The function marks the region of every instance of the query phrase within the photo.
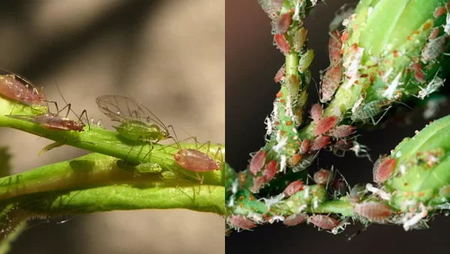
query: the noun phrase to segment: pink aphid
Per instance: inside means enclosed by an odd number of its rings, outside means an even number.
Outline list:
[[[330,101],[332,97],[338,88],[340,84],[342,76],[342,66],[340,63],[332,66],[327,70],[321,80],[320,91],[320,101],[323,103]]]
[[[264,171],[264,175],[266,182],[270,181],[276,174],[278,170],[278,163],[274,160],[273,160],[268,163],[267,164]]]
[[[310,111],[311,118],[314,122],[318,122],[322,117],[323,111],[322,106],[319,104],[313,104]]]
[[[433,28],[428,37],[429,40],[432,40],[436,38],[440,35],[440,29],[438,27],[434,27],[436,28]]]
[[[412,63],[411,69],[413,70],[415,79],[419,82],[421,83],[425,83],[426,81],[425,73],[423,72],[422,65],[419,63],[414,63],[413,65]]]
[[[330,142],[330,137],[328,136],[319,136],[314,140],[312,144],[311,149],[312,150],[316,151],[321,149],[327,146]]]
[[[253,156],[250,162],[249,169],[252,174],[255,175],[261,170],[265,163],[266,156],[266,152],[264,150],[260,150]]]
[[[228,219],[231,224],[236,227],[242,229],[249,230],[257,226],[256,225],[253,221],[252,221],[244,216],[240,215],[233,215],[228,218]]]
[[[338,118],[335,116],[328,116],[330,117],[323,118],[317,122],[317,124],[314,131],[314,134],[317,136],[321,135],[327,132],[333,128],[334,128],[337,122]]]
[[[336,227],[340,224],[339,221],[333,218],[326,215],[313,215],[308,218],[308,222],[313,224],[321,229],[330,230]]]
[[[6,98],[17,101],[23,104],[28,105],[41,105],[45,103],[44,101],[45,99],[43,95],[27,81],[14,74],[9,74],[5,75],[0,75],[0,95]]]
[[[288,41],[287,41],[285,36],[282,34],[277,33],[277,34],[274,35],[274,41],[278,49],[284,54],[289,54],[290,50],[290,45]]]
[[[354,211],[359,215],[368,219],[368,220],[376,222],[381,223],[389,219],[393,213],[392,209],[388,206],[382,203],[375,202],[371,201],[368,202],[358,203],[354,205]]]
[[[437,7],[434,12],[434,14],[433,14],[435,18],[437,18],[447,13],[447,11],[446,7],[442,6],[438,7]]]
[[[326,185],[331,179],[331,173],[329,170],[323,169],[318,170],[320,171],[315,172],[314,176],[313,177],[315,183],[321,185]]]
[[[285,77],[285,65],[284,65],[282,66],[281,66],[279,70],[277,72],[274,78],[275,83],[280,83]]]
[[[306,139],[302,141],[300,145],[300,152],[301,154],[305,154],[308,153],[311,147],[311,140]]]
[[[349,136],[353,134],[354,133],[356,128],[354,126],[348,125],[342,125],[338,126],[331,131],[331,135],[336,138],[344,138]]]
[[[287,217],[283,222],[283,224],[289,227],[298,225],[306,221],[307,218],[305,214],[300,213],[298,214],[293,214]]]
[[[373,170],[373,181],[376,183],[382,183],[389,179],[393,172],[395,168],[396,164],[396,160],[392,158],[388,157],[383,157],[385,158],[379,158],[375,163]]]
[[[76,131],[81,131],[83,130],[85,126],[82,122],[78,121],[74,121],[69,119],[60,117],[54,114],[43,114],[45,115],[40,115],[33,118],[33,121],[38,123],[42,126],[49,129],[61,130],[65,130],[67,131],[71,130]]]
[[[292,23],[292,12],[288,12],[281,15],[280,15],[278,19],[274,20],[273,26],[274,32],[275,33],[283,34],[286,33],[289,27]]]
[[[216,161],[211,158],[206,154],[197,150],[193,149],[180,149],[174,156],[175,162],[184,169],[195,172],[206,172],[219,169],[219,166]]]
[[[297,180],[292,182],[283,190],[284,195],[288,197],[293,195],[304,188],[304,184],[303,181],[299,180]]]
[[[328,46],[329,52],[330,63],[332,66],[338,64],[341,60],[341,53],[342,43],[340,40],[341,35],[339,31],[337,30],[333,30],[335,31],[330,32],[330,37]]]
[[[341,139],[335,142],[337,143],[334,144],[334,148],[338,150],[342,150],[343,151],[348,150],[354,146],[353,142],[347,139]]]

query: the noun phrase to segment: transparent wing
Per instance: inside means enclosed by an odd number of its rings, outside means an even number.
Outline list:
[[[97,98],[96,101],[99,108],[102,112],[112,120],[122,122],[126,121],[135,120],[149,123],[156,124],[164,129],[168,129],[161,120],[145,106],[128,97],[124,96],[116,95],[104,95]]]

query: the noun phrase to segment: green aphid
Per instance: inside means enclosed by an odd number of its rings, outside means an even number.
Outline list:
[[[141,143],[149,143],[153,144],[166,139],[173,138],[170,134],[168,129],[172,126],[166,126],[159,118],[143,105],[138,103],[132,99],[128,97],[116,95],[105,95],[98,97],[96,101],[100,110],[113,121],[120,122],[120,125],[114,127],[118,132],[121,137],[130,142]]]

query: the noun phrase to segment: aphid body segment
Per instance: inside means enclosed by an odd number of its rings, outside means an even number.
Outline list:
[[[321,169],[315,173],[313,177],[314,180],[317,184],[322,185],[326,185],[331,179],[331,173],[329,170],[323,169]]]
[[[43,126],[50,129],[63,130],[67,130],[82,131],[85,126],[82,122],[78,121],[71,120],[66,118],[63,118],[53,114],[46,114],[44,115],[40,115],[33,118],[34,121],[41,124]]]
[[[219,166],[216,161],[211,158],[206,154],[197,150],[193,149],[180,149],[174,156],[176,163],[183,168],[190,171],[197,172],[206,172],[219,169]]]
[[[40,93],[38,91],[31,83],[20,77],[14,74],[8,74],[4,75],[0,75],[0,95],[4,97],[21,103],[27,105],[41,105],[45,104],[45,97]]]
[[[284,196],[291,196],[301,190],[303,190],[304,186],[304,185],[303,181],[299,180],[297,180],[292,182],[285,188],[286,189],[282,192],[286,195]]]
[[[157,116],[144,106],[138,103],[132,99],[124,96],[114,95],[105,95],[97,98],[96,102],[97,102],[99,109],[113,121],[120,122],[120,125],[114,127],[123,138],[129,141],[146,143],[144,142],[156,143],[165,139],[171,138],[168,128]]]

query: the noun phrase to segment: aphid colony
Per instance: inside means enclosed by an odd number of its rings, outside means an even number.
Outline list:
[[[154,144],[166,139],[173,139],[177,142],[175,138],[171,136],[169,129],[173,126],[167,126],[154,114],[145,106],[128,97],[115,95],[104,95],[97,98],[97,103],[100,110],[112,120],[121,123],[117,126],[114,126],[120,136],[128,142],[140,144]],[[36,88],[27,80],[15,74],[6,73],[0,76],[0,96],[28,106],[44,106],[48,112],[44,114],[34,115],[11,115],[11,117],[17,118],[34,122],[45,128],[63,131],[76,131],[80,132],[84,130],[85,124],[81,119],[84,115],[87,119],[86,109],[79,116],[75,114],[78,120],[72,120],[67,117],[71,111],[71,104],[68,104],[60,110],[56,102],[46,100],[44,94]],[[219,169],[218,163],[208,155],[195,149],[180,149],[174,156],[175,161],[178,165],[186,170],[196,172],[206,172]],[[47,104],[54,103],[56,107],[56,113],[51,113]],[[60,114],[67,109],[64,117]]]

